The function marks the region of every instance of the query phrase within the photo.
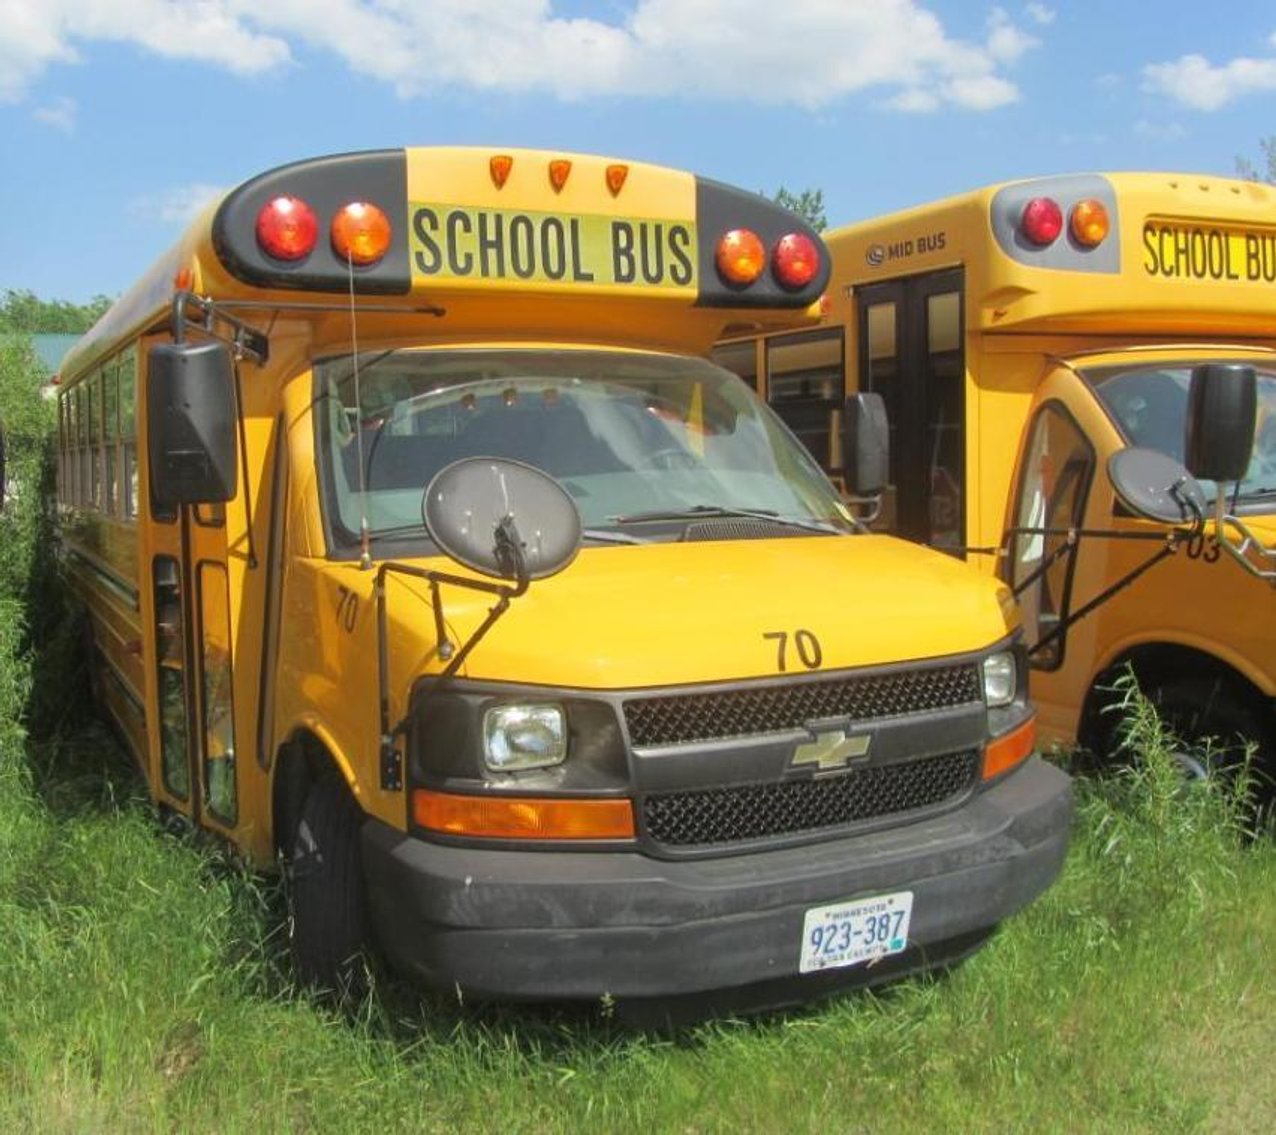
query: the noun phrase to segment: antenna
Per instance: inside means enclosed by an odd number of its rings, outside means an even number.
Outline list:
[[[371,567],[370,538],[370,528],[367,516],[367,473],[364,462],[362,419],[362,405],[355,295],[355,281],[352,254],[347,249],[347,261],[349,288],[350,335],[351,339],[354,390],[356,406],[355,437],[357,449],[357,485],[360,503],[360,539],[361,543],[360,568],[366,570]]]

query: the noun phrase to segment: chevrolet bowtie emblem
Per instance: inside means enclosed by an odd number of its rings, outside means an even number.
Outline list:
[[[843,767],[855,759],[867,756],[871,743],[871,736],[867,734],[848,735],[842,730],[813,733],[812,741],[798,745],[791,760],[792,768],[814,763],[819,771]]]

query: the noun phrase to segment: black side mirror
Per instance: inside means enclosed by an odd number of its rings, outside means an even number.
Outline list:
[[[232,499],[237,490],[235,391],[231,358],[227,345],[211,341],[198,343],[165,343],[151,347],[148,357],[147,413],[149,468],[152,499],[158,504],[174,505],[222,502]]]
[[[1187,469],[1196,477],[1220,482],[1241,480],[1245,475],[1252,455],[1257,415],[1257,388],[1255,372],[1252,366],[1236,364],[1208,364],[1193,368],[1188,395],[1185,454]]]
[[[855,496],[870,497],[880,494],[889,482],[889,427],[884,400],[880,394],[860,392],[847,398],[843,417],[844,447],[847,486]]]

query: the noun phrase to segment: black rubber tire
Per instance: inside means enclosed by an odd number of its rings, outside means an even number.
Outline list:
[[[367,985],[368,924],[359,846],[359,832],[365,817],[338,776],[329,774],[316,781],[306,797],[293,839],[289,864],[293,959],[301,983],[345,1000],[361,997]]]
[[[1259,707],[1224,676],[1168,677],[1150,686],[1147,693],[1166,726],[1190,750],[1182,755],[1188,760],[1203,754],[1205,738],[1213,739],[1213,754],[1220,769],[1239,766],[1244,760],[1247,741],[1256,745],[1255,771],[1261,778],[1269,774],[1275,756],[1271,725],[1264,719]]]

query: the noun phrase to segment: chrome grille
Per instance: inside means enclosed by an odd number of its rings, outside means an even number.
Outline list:
[[[933,806],[962,796],[975,782],[979,765],[979,752],[969,750],[900,763],[859,769],[830,777],[652,794],[642,801],[643,821],[647,834],[659,844],[672,847],[725,844],[835,828]]]
[[[624,715],[633,747],[681,744],[784,731],[803,727],[807,721],[842,718],[863,721],[948,708],[980,701],[983,693],[976,663],[857,675],[832,679],[798,680],[789,683],[743,686],[724,690],[630,699],[624,702]]]

